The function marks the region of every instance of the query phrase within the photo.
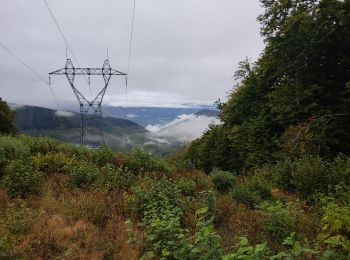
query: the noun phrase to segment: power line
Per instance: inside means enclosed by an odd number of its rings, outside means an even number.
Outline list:
[[[73,57],[74,61],[77,63],[78,67],[81,67],[72,49],[59,24],[53,13],[53,12],[49,6],[46,0],[43,0],[47,9],[49,12],[52,18],[58,29],[60,34]],[[84,76],[87,82],[89,87],[90,95],[92,98],[92,93],[90,83],[89,85],[89,80],[87,79],[85,75]]]
[[[125,79],[126,85],[125,83],[126,88],[125,93],[125,114],[126,120],[128,117],[128,78],[130,67],[131,56],[132,48],[133,35],[134,29],[135,14],[136,8],[136,0],[134,0],[133,3],[133,8],[132,17],[131,28],[129,44],[128,62],[127,65],[127,71],[126,73],[127,75]]]
[[[58,109],[60,109],[60,108],[57,97],[53,89],[50,85],[50,82],[48,81],[44,78],[31,67],[27,64],[10,50],[5,46],[1,43],[0,42],[0,47],[3,49],[29,70],[38,78],[46,84],[49,88],[54,98]]]
[[[129,45],[128,63],[127,70],[127,74],[129,73],[130,65],[131,56],[132,48],[133,33],[134,29],[135,14],[136,8],[136,0],[134,0],[133,3],[133,11],[132,16],[131,29]]]

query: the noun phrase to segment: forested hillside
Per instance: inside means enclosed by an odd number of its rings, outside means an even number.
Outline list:
[[[241,62],[235,77],[239,84],[231,91],[228,102],[219,104],[222,125],[213,126],[189,147],[188,156],[198,167],[208,172],[215,167],[227,170],[240,171],[278,160],[285,155],[295,158],[305,155],[319,155],[325,158],[331,158],[341,153],[350,154],[350,1],[325,0],[321,1],[269,1],[261,0],[266,12],[258,18],[262,27],[261,32],[265,40],[266,46],[257,63],[250,63],[248,59]]]

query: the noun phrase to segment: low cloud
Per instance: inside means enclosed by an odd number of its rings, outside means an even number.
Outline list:
[[[25,107],[25,105],[21,105],[13,103],[10,103],[8,104],[12,110],[15,110],[20,109]]]
[[[180,142],[189,142],[201,136],[206,129],[207,129],[210,124],[218,124],[219,120],[215,117],[199,116],[195,116],[194,114],[186,115],[185,114],[178,117],[171,122],[164,125],[149,125],[145,128],[153,133],[154,137],[160,139],[158,138],[174,139]]]
[[[128,118],[135,118],[139,116],[131,113],[129,114],[128,112],[128,116],[127,114]]]
[[[66,111],[60,110],[59,110],[55,112],[55,116],[64,117],[73,117],[74,115],[74,113]]]

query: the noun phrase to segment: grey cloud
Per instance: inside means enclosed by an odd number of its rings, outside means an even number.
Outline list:
[[[259,0],[137,0],[135,30],[129,83],[130,93],[138,96],[129,98],[137,100],[136,105],[142,106],[144,102],[148,103],[153,96],[168,98],[174,96],[174,103],[182,100],[192,100],[198,103],[211,103],[219,98],[223,99],[232,87],[232,75],[239,61],[246,56],[257,58],[263,46],[263,42],[259,35],[259,25],[255,18],[261,11]],[[131,0],[101,0],[97,1],[77,0],[47,0],[82,66],[101,66],[106,56],[106,49],[108,46],[112,67],[125,72],[127,65],[132,4]],[[23,0],[2,0],[0,12],[0,41],[4,44],[42,75],[46,78],[48,72],[63,67],[65,62],[65,45],[42,0],[33,1]],[[12,102],[53,106],[53,101],[48,87],[0,48],[0,96]],[[123,79],[113,79],[106,99],[110,103],[122,104],[124,91]],[[53,79],[53,87],[57,93],[59,100],[73,100],[74,98],[66,79]]]

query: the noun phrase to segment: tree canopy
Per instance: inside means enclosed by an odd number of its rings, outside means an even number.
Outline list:
[[[9,133],[14,133],[17,131],[15,126],[14,123],[15,117],[15,113],[11,110],[10,109],[6,102],[4,101],[0,98],[0,133],[11,134]]]
[[[331,158],[339,153],[350,154],[350,1],[328,0],[260,0],[266,11],[257,18],[261,25],[261,33],[266,44],[265,49],[256,63],[251,64],[248,59],[241,62],[235,76],[239,81],[238,86],[232,90],[226,103],[219,104],[221,125],[210,127],[204,135],[190,145],[187,155],[196,165],[208,171],[216,166],[226,170],[240,170],[278,159],[282,153],[292,156],[308,153],[312,153]]]

